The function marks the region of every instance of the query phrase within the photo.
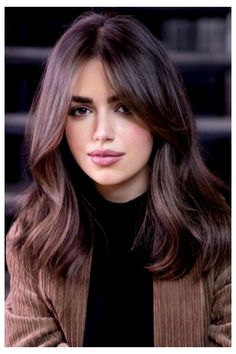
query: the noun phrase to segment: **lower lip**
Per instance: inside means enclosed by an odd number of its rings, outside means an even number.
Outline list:
[[[95,156],[90,156],[92,162],[95,164],[99,166],[108,166],[112,165],[117,162],[121,159],[123,155],[119,156],[97,156],[93,155]]]

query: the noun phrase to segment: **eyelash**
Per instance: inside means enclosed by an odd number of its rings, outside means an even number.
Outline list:
[[[76,107],[72,107],[69,112],[69,115],[75,117],[79,117],[86,116],[90,113],[92,113],[92,110],[89,108],[85,106],[74,106]],[[120,104],[115,108],[115,112],[117,112],[123,115],[128,116],[132,115],[132,113],[126,105]],[[83,113],[81,112],[78,114],[75,113],[80,110],[83,110],[87,112],[85,113],[84,111]],[[119,111],[121,109],[124,111]],[[126,110],[128,111],[125,111]]]
[[[87,108],[89,107],[83,106],[75,106],[74,108],[73,106],[69,112],[69,115],[71,116],[78,117],[85,116],[88,114],[88,110],[90,114],[92,112],[91,109]],[[77,113],[75,112],[79,110],[86,110],[87,112],[86,114],[85,112],[83,113],[80,112],[79,114],[75,114]]]
[[[120,113],[127,116],[128,115],[132,115],[132,111],[129,109],[130,108],[122,104],[121,104],[116,108],[116,112],[120,111],[119,110],[120,108],[124,109],[124,108],[128,110],[129,111],[125,111],[123,110],[123,112],[119,112]]]

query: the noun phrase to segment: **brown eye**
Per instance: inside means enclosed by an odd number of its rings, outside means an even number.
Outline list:
[[[74,116],[85,116],[91,113],[91,110],[88,108],[84,106],[80,106],[78,107],[74,107],[70,110],[69,115]]]
[[[124,105],[120,105],[117,110],[117,112],[127,115],[131,115],[132,113],[128,107]]]

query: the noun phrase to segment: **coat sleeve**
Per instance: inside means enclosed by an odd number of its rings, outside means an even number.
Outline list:
[[[13,225],[7,237],[6,250],[6,257],[8,268],[10,275],[10,290],[5,303],[5,346],[14,347],[35,347],[68,346],[66,345],[63,333],[57,320],[53,316],[37,290],[37,285],[35,281],[24,269],[12,252],[9,243],[9,241],[15,237],[17,233],[17,229],[16,225]]]
[[[229,265],[216,277],[214,285],[213,302],[211,315],[211,324],[209,328],[209,336],[211,340],[211,346],[231,347],[231,269]]]

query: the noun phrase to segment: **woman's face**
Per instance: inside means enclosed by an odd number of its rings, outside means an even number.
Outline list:
[[[148,163],[152,149],[153,143],[153,139],[151,134],[138,117],[130,111],[128,107],[124,106],[115,95],[106,78],[101,62],[95,58],[88,61],[80,67],[75,83],[71,105],[65,128],[66,137],[71,151],[80,168],[93,180],[98,191],[105,198],[111,201],[118,202],[125,202],[132,199],[145,192],[148,186],[149,172]]]

